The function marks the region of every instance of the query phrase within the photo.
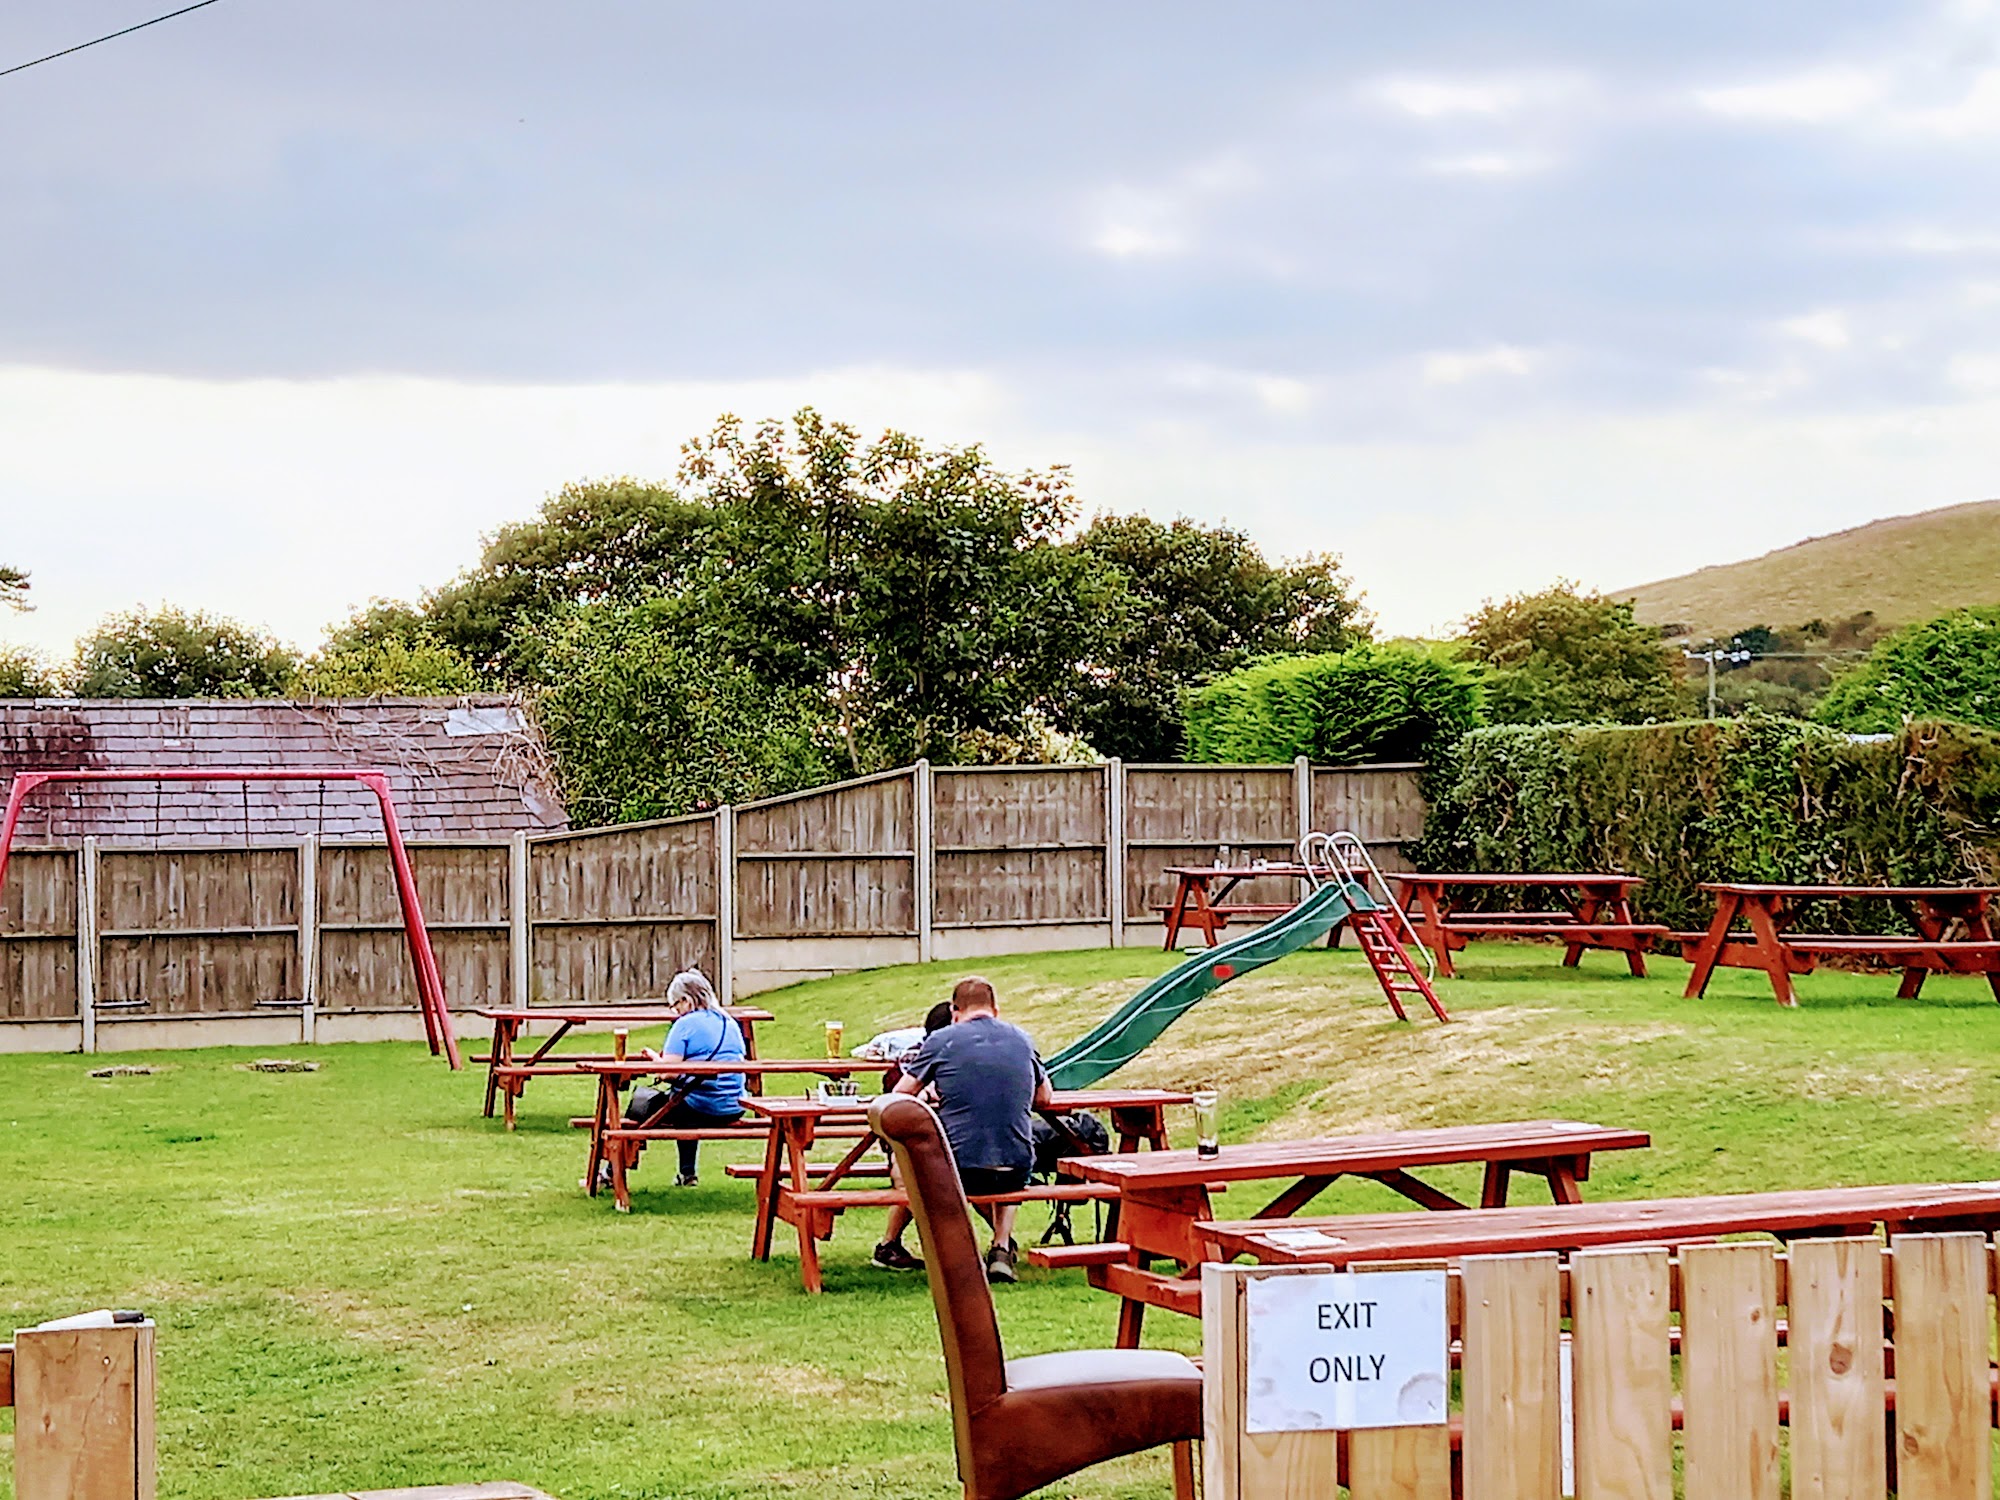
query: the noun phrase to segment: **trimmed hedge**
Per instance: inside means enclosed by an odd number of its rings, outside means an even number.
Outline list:
[[[1715,880],[1913,884],[1992,883],[2000,876],[2000,734],[1959,723],[1920,723],[1871,741],[1798,720],[1754,718],[1627,727],[1499,726],[1468,733],[1427,773],[1430,806],[1425,837],[1413,852],[1422,869],[1487,871],[1621,871],[1645,878],[1634,902],[1645,917],[1687,929],[1706,925],[1714,906],[1698,883]],[[1802,914],[1803,929],[1884,933],[1905,929],[1888,903],[1856,901]]]
[[[1267,763],[1288,761],[1302,755],[1324,765],[1432,759],[1479,721],[1481,691],[1477,668],[1458,659],[1450,648],[1363,644],[1338,653],[1270,658],[1229,674],[1187,695],[1188,759],[1212,763]]]

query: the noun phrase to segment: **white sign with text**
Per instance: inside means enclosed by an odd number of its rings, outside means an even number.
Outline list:
[[[1445,1423],[1449,1370],[1445,1271],[1434,1270],[1358,1273],[1330,1270],[1324,1273],[1254,1278],[1244,1287],[1247,1337],[1245,1431],[1263,1433],[1437,1425]]]

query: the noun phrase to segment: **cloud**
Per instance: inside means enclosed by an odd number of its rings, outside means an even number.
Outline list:
[[[1534,351],[1509,345],[1496,345],[1484,349],[1434,352],[1421,357],[1420,368],[1424,381],[1436,385],[1454,385],[1492,375],[1520,377],[1532,374],[1542,364],[1542,356]]]
[[[1546,171],[1551,164],[1546,157],[1534,154],[1488,151],[1428,159],[1423,164],[1423,170],[1434,175],[1493,178],[1516,177]]]
[[[1826,309],[1785,319],[1778,324],[1778,330],[1787,337],[1830,351],[1844,349],[1853,341],[1846,314],[1837,309]]]
[[[1559,74],[1527,74],[1517,75],[1451,77],[1419,75],[1393,75],[1364,82],[1358,92],[1363,100],[1415,119],[1435,121],[1472,117],[1496,119],[1572,101],[1581,92],[1582,84],[1577,78]]]
[[[1840,66],[1730,86],[1696,90],[1695,98],[1700,107],[1714,114],[1740,119],[1818,124],[1854,118],[1883,98],[1889,89],[1884,78],[1857,68]]]

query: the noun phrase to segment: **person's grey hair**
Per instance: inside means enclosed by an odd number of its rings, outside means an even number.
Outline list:
[[[668,1004],[677,1006],[685,1004],[695,1008],[720,1008],[721,1002],[711,982],[699,970],[690,968],[677,973],[670,983],[667,993]]]

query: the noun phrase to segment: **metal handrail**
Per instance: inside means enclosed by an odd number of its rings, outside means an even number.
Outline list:
[[[1376,864],[1365,842],[1349,830],[1339,830],[1331,834],[1309,833],[1301,842],[1302,860],[1306,844],[1319,840],[1329,866],[1344,880],[1359,884],[1373,897],[1379,892],[1380,904],[1391,913],[1406,947],[1413,947],[1424,955],[1427,982],[1436,980],[1436,963],[1434,955],[1418,934],[1390,885]]]

